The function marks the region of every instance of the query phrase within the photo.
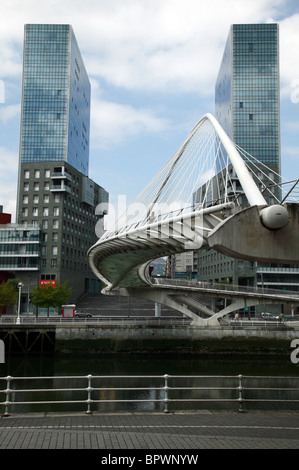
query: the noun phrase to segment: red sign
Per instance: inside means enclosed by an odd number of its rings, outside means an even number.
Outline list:
[[[49,285],[51,284],[54,288],[56,284],[56,280],[40,280],[40,286],[45,285]]]

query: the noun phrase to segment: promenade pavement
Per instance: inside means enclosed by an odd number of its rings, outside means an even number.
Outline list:
[[[195,452],[200,449],[299,449],[299,412],[251,411],[242,413],[225,411],[213,411],[204,410],[192,412],[180,412],[170,413],[154,412],[95,413],[89,415],[76,413],[18,414],[0,418],[0,447],[1,451],[5,449],[81,449],[120,450],[124,451],[133,450],[157,450],[159,455],[163,452],[175,450],[180,451],[187,450]],[[0,456],[6,455],[1,452]]]

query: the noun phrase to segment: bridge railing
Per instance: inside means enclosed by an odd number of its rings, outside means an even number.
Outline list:
[[[47,412],[52,411],[78,410],[89,414],[93,411],[116,411],[125,410],[162,411],[166,412],[187,409],[209,409],[216,405],[221,409],[229,407],[243,412],[245,407],[263,409],[274,407],[278,409],[299,409],[299,377],[274,377],[237,375],[227,376],[195,376],[173,375],[165,375],[139,376],[96,376],[90,375],[80,376],[15,377],[9,376],[0,378],[0,393],[3,416],[8,416],[12,413],[39,411]]]
[[[299,299],[299,291],[294,291],[279,289],[271,289],[262,287],[234,285],[230,284],[208,282],[204,281],[190,280],[177,279],[157,278],[152,277],[148,279],[154,285],[177,287],[187,287],[213,291],[222,291],[236,293],[240,293],[264,295],[283,297],[289,298],[290,300],[294,298]]]
[[[166,221],[171,222],[173,218],[186,214],[192,213],[195,207],[191,206],[187,206],[170,212],[167,212],[162,214],[160,213],[153,217],[149,216],[137,221],[129,222],[131,216],[127,215],[127,220],[119,222],[117,222],[115,227],[106,231],[101,238],[103,240],[112,236],[121,235],[132,230],[136,229],[141,228],[152,223],[162,223]],[[148,211],[148,208],[144,206],[144,211],[145,215]],[[133,213],[137,213],[134,210]]]

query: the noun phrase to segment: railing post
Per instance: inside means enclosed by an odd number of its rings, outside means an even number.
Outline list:
[[[168,397],[168,391],[169,389],[168,384],[168,380],[169,376],[170,375],[166,374],[164,376],[164,392],[165,390],[164,402],[165,406],[164,407],[164,413],[168,413],[169,412],[168,407],[169,398]]]
[[[238,400],[239,404],[239,412],[243,412],[242,404],[243,402],[243,393],[242,378],[243,376],[241,374],[238,376],[239,380],[239,384],[238,388],[239,392],[239,396]]]
[[[6,392],[5,410],[3,416],[5,417],[9,416],[9,410],[10,400],[10,396],[12,389],[11,391],[10,385],[12,378],[11,376],[7,376],[6,379],[6,388],[5,392]]]
[[[91,385],[92,375],[89,374],[87,377],[88,381],[88,385],[86,389],[88,393],[88,396],[86,401],[88,406],[87,409],[86,414],[91,414],[91,405],[92,401],[91,396],[92,389]]]

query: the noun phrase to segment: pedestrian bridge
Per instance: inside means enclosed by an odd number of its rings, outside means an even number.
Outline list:
[[[200,305],[174,293],[172,286],[153,285],[148,270],[149,262],[158,258],[207,247],[233,257],[255,261],[295,264],[299,263],[299,227],[296,191],[298,181],[284,182],[282,177],[234,144],[211,113],[201,118],[185,141],[129,207],[112,228],[108,230],[88,252],[89,263],[93,271],[105,286],[104,292],[147,298],[174,308],[193,318],[194,324],[209,325],[227,314],[228,309],[220,314],[204,309]],[[249,295],[243,294],[243,302],[250,302]],[[239,304],[235,303],[234,308],[241,308]],[[270,301],[275,301],[274,295]]]

